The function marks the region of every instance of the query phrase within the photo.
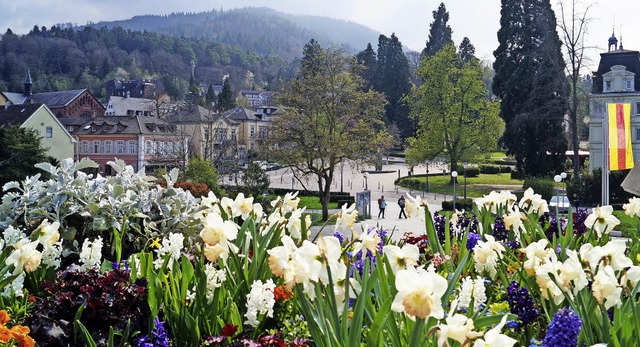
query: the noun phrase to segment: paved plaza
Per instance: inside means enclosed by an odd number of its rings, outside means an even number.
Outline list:
[[[394,186],[394,181],[399,177],[407,176],[409,167],[403,161],[384,165],[381,172],[375,172],[373,167],[369,166],[358,168],[347,165],[342,169],[338,165],[336,177],[332,186],[332,192],[338,192],[342,189],[354,196],[358,192],[365,191],[365,184],[371,191],[371,218],[358,222],[355,229],[357,231],[376,225],[393,233],[392,238],[397,240],[407,232],[421,234],[425,232],[424,219],[417,217],[399,219],[400,208],[397,202],[401,195],[419,196],[428,202],[429,208],[432,213],[441,209],[441,204],[445,197],[441,194],[427,193]],[[291,171],[287,169],[280,169],[269,172],[272,187],[292,189],[292,178]],[[383,194],[387,203],[385,217],[377,218],[379,210],[377,201]],[[330,235],[334,233],[334,225],[329,225],[323,229],[316,227],[311,228],[314,235],[319,232]],[[430,172],[440,172],[449,170],[443,164],[430,164]],[[317,185],[310,177],[309,181],[302,180],[308,190],[317,190]],[[414,174],[424,174],[427,169],[423,166],[414,168]],[[293,183],[293,190],[303,189],[297,178]],[[366,182],[362,171],[369,172]],[[448,201],[453,198],[449,194]],[[338,211],[330,210],[331,214]]]

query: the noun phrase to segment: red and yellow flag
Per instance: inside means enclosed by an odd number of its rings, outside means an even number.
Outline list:
[[[630,122],[631,108],[631,104],[608,104],[608,138],[609,136],[608,151],[609,169],[612,171],[630,169],[634,167]]]

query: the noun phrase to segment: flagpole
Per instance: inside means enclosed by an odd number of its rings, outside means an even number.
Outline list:
[[[609,137],[608,131],[609,109],[609,105],[607,104],[605,115],[603,115],[602,130],[603,128],[602,141],[602,189],[601,206],[609,205]]]

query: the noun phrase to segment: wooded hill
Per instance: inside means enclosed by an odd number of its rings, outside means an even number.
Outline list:
[[[311,38],[315,38],[322,46],[333,44],[340,46],[348,53],[353,54],[366,47],[367,43],[377,41],[379,33],[363,25],[348,21],[318,16],[285,14],[266,7],[256,8],[250,7],[225,11],[219,10],[197,13],[175,13],[168,15],[152,15],[138,16],[125,20],[92,24],[95,29],[105,26],[109,28],[120,27],[131,30],[142,31],[146,30],[181,37],[202,38],[217,42],[229,44],[245,50],[262,54],[280,56],[288,60],[300,57],[303,47]]]

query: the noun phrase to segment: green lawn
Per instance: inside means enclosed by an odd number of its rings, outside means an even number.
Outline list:
[[[481,174],[477,177],[467,178],[467,197],[480,197],[494,190],[501,190],[506,189],[502,186],[514,186],[514,188],[520,189],[525,181],[512,179],[509,173],[503,173],[499,174]],[[453,194],[453,185],[449,184],[450,179],[450,175],[441,176],[429,176],[429,191],[442,194]],[[425,189],[426,185],[426,177],[415,177],[404,179],[413,181],[419,183],[413,183],[414,189],[421,187],[421,191]],[[456,193],[462,196],[464,189],[464,177],[458,176],[456,187]],[[401,184],[401,186],[409,187],[409,184]]]

